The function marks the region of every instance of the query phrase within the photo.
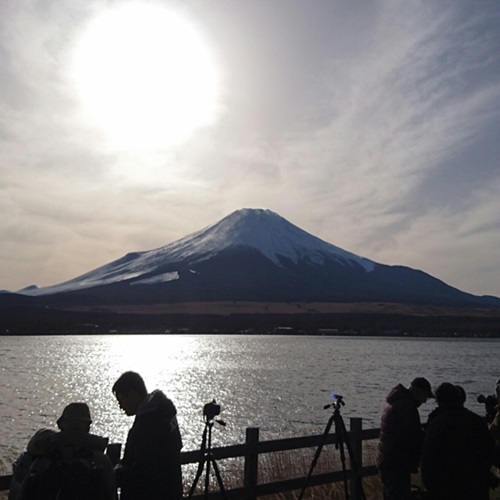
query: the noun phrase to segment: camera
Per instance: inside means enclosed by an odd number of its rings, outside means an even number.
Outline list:
[[[345,402],[344,401],[343,396],[340,395],[332,392],[331,396],[333,400],[333,403],[324,406],[324,409],[327,409],[331,407],[338,411],[340,410],[341,406],[345,406]]]
[[[213,420],[216,416],[220,414],[221,409],[220,405],[216,404],[215,398],[213,401],[208,403],[204,405],[203,412],[203,413],[207,420]]]

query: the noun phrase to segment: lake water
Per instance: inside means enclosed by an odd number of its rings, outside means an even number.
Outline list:
[[[348,417],[363,417],[365,428],[378,427],[387,392],[399,382],[407,384],[416,376],[426,376],[434,387],[445,380],[462,385],[468,394],[467,407],[484,414],[484,407],[475,401],[479,393],[491,394],[500,375],[500,340],[380,338],[276,336],[168,335],[159,336],[137,335],[109,335],[105,336],[60,336],[0,337],[0,463],[9,461],[24,449],[31,435],[40,427],[53,427],[64,406],[73,401],[84,401],[89,404],[94,420],[92,432],[109,436],[111,441],[124,442],[132,420],[121,412],[111,392],[112,385],[122,372],[132,369],[142,374],[149,390],[160,387],[178,407],[179,420],[186,450],[199,448],[204,425],[202,408],[204,404],[214,399],[222,406],[220,418],[226,421],[226,427],[215,425],[213,433],[213,446],[243,442],[246,427],[255,426],[261,428],[261,440],[322,433],[331,413],[322,408],[331,401],[331,392],[341,393],[346,403],[341,412],[348,426]],[[423,420],[435,405],[432,401],[421,408]]]

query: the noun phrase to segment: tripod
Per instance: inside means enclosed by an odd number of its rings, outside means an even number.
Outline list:
[[[211,444],[212,430],[214,423],[214,419],[207,415],[205,415],[205,427],[203,433],[201,448],[200,447],[201,456],[195,478],[189,493],[188,498],[191,499],[194,493],[197,484],[203,472],[205,465],[206,467],[204,492],[205,498],[208,498],[210,478],[210,467],[213,466],[221,494],[224,499],[227,498],[220,471],[214,456],[211,450]],[[225,425],[225,423],[221,420],[217,420],[218,424]]]
[[[333,424],[335,424],[335,449],[339,449],[342,466],[345,497],[346,500],[350,498],[349,492],[344,443],[348,451],[351,465],[355,473],[357,482],[362,499],[365,500],[365,497],[359,472],[359,468],[354,458],[352,448],[349,441],[346,427],[343,419],[340,413],[340,408],[345,405],[342,396],[334,395],[335,401],[331,404],[325,406],[324,410],[333,407],[333,412],[327,423],[320,443],[317,449],[314,457],[307,477],[298,499],[301,500],[320,455],[328,435]]]

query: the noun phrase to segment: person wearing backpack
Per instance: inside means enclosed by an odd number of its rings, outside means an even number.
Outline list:
[[[129,371],[122,374],[113,386],[112,390],[122,410],[129,416],[135,416],[134,422],[129,432],[122,460],[115,469],[116,482],[121,491],[120,500],[180,500],[182,496],[182,476],[180,458],[182,442],[176,416],[177,411],[173,403],[162,391],[158,390],[148,393],[143,379],[138,373]]]
[[[430,421],[426,431],[421,460],[421,470],[422,480],[427,490],[429,500],[489,500],[490,486],[495,486],[496,480],[490,469],[494,460],[494,441],[488,430],[486,420],[464,407],[463,398],[455,385],[445,382],[438,386],[435,392],[439,413]]]
[[[104,454],[108,439],[90,433],[91,418],[88,406],[84,403],[71,403],[65,407],[61,416],[57,422],[60,432],[49,429],[42,429],[36,432],[28,444],[27,451],[20,456],[14,465],[14,471],[9,500],[88,500],[116,500],[116,491],[111,460]]]

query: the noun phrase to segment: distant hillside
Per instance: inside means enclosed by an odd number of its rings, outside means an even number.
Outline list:
[[[388,303],[289,303],[267,302],[213,302],[146,304],[114,304],[96,306],[91,304],[63,305],[54,306],[46,304],[49,297],[26,297],[12,294],[0,296],[0,334],[16,334],[167,333],[230,333],[342,335],[382,335],[474,337],[500,337],[500,309],[460,308]]]

